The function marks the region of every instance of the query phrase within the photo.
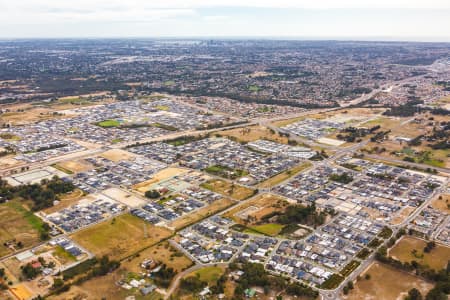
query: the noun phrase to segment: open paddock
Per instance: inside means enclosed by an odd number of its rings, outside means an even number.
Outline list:
[[[248,198],[254,195],[254,190],[250,188],[232,183],[224,180],[218,179],[212,179],[200,185],[202,187],[212,191],[237,200],[243,200]]]
[[[135,216],[129,214],[125,214],[105,221],[73,234],[71,238],[76,242],[97,256],[109,255],[113,259],[120,259],[138,252],[142,249],[157,243],[162,240],[169,237],[172,233],[169,229],[152,225]]]
[[[281,197],[270,194],[264,194],[257,197],[226,212],[223,216],[231,219],[237,223],[244,224],[246,219],[252,219],[254,223],[258,222],[265,216],[276,211],[280,211],[284,209],[289,203]]]
[[[450,259],[450,248],[436,243],[436,247],[428,253],[424,253],[424,248],[428,242],[414,237],[405,236],[389,251],[389,255],[403,262],[410,262],[414,260],[421,264],[429,266],[437,271],[442,269],[446,267],[448,262]]]
[[[20,202],[12,201],[0,205],[0,257],[11,253],[15,250],[20,250],[16,243],[20,242],[23,247],[28,247],[38,243],[40,240],[40,230],[42,225],[42,221],[25,208]],[[10,248],[4,244],[12,241]]]
[[[266,127],[260,126],[251,126],[249,127],[239,128],[222,131],[214,133],[230,138],[235,139],[240,142],[250,142],[262,139],[269,140],[284,144],[288,144],[288,138],[280,136],[279,134]]]
[[[44,214],[51,214],[59,211],[75,204],[81,199],[85,196],[85,194],[82,190],[78,189],[75,189],[75,190],[69,193],[59,196],[59,203],[43,210]]]
[[[341,296],[343,299],[350,300],[376,300],[381,299],[390,300],[403,299],[411,288],[417,288],[424,296],[434,285],[418,277],[401,271],[396,270],[388,266],[378,263],[373,263],[362,275],[360,280],[355,283],[354,288],[348,295]],[[368,280],[364,278],[364,274],[370,274],[370,279]]]

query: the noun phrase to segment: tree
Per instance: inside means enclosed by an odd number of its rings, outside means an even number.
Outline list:
[[[412,288],[408,293],[408,297],[407,295],[406,300],[422,300],[423,298],[419,290],[415,288]]]
[[[159,192],[156,190],[149,190],[145,192],[145,197],[152,199],[156,199],[160,197],[161,196]]]

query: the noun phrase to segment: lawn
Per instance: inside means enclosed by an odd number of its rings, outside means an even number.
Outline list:
[[[257,232],[273,237],[278,235],[284,227],[285,226],[280,224],[274,223],[268,223],[266,224],[250,226],[249,228]]]
[[[248,198],[254,195],[254,190],[250,188],[232,183],[224,180],[217,179],[213,179],[201,184],[201,187],[205,188],[231,198],[238,200],[243,200]]]
[[[107,255],[114,259],[122,259],[156,243],[170,236],[173,233],[168,229],[152,225],[146,222],[141,219],[130,214],[125,214],[114,218],[75,233],[72,237],[78,243],[98,256]]]
[[[120,126],[120,122],[119,121],[110,119],[111,120],[106,120],[96,123],[96,125],[97,125],[104,128],[109,128],[116,127]]]
[[[437,244],[435,248],[429,253],[424,253],[423,249],[426,245],[426,241],[412,237],[403,237],[395,246],[394,248],[389,251],[389,255],[403,262],[410,262],[414,260],[421,264],[427,265],[435,270],[439,270],[447,266],[447,264],[450,259],[450,248]]]
[[[56,246],[54,251],[53,254],[62,264],[66,264],[69,262],[75,262],[76,260],[76,258],[70,253],[60,246]]]
[[[343,299],[353,300],[368,299],[402,299],[406,296],[408,291],[413,288],[416,288],[424,295],[434,286],[420,278],[404,272],[396,270],[390,267],[377,263],[373,263],[368,270],[363,273],[360,280],[357,281],[354,287],[347,296],[342,296]],[[370,279],[364,279],[366,273],[370,275]]]
[[[249,91],[252,92],[258,92],[261,88],[258,86],[254,85],[250,85],[248,88]]]
[[[224,272],[224,268],[219,267],[215,266],[209,266],[200,269],[192,273],[188,276],[198,276],[199,279],[208,283],[209,286],[214,285],[215,285],[217,281]]]
[[[10,249],[4,246],[5,242],[15,239],[16,243],[21,242],[24,247],[28,247],[38,243],[40,240],[40,234],[43,230],[43,221],[16,201],[12,201],[0,205],[0,257],[11,253]]]
[[[236,169],[232,169],[228,167],[219,165],[214,165],[206,168],[205,171],[213,175],[222,177],[230,179],[235,179],[244,176],[248,175],[248,172],[244,170]]]
[[[156,109],[164,111],[168,111],[169,109],[169,107],[165,105],[160,105],[156,106]]]
[[[291,169],[276,175],[262,182],[258,185],[258,187],[263,188],[270,188],[277,185],[286,180],[296,175],[302,171],[308,168],[312,165],[312,164],[308,162],[299,165]]]

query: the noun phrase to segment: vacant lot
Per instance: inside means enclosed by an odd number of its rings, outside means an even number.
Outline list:
[[[142,297],[135,289],[129,290],[124,289],[116,284],[116,282],[122,279],[124,275],[116,271],[106,276],[98,277],[89,280],[78,286],[74,285],[71,287],[69,291],[62,294],[49,297],[45,299],[54,300],[76,300],[80,299],[93,300],[105,299],[110,300],[122,300],[131,295],[136,295],[136,300],[151,299],[160,299],[160,297],[151,298],[153,296]]]
[[[45,212],[43,213],[50,214],[59,211],[64,208],[68,207],[76,203],[82,198],[86,195],[84,193],[83,191],[79,189],[75,189],[75,190],[69,193],[59,196],[59,198],[60,202],[57,204],[42,211]]]
[[[185,173],[189,171],[185,169],[169,167],[160,171],[153,175],[153,178],[151,179],[135,185],[134,184],[133,188],[138,191],[144,193],[153,185],[156,183],[160,182],[178,175],[184,174]]]
[[[249,228],[256,231],[264,234],[270,236],[276,236],[280,233],[284,226],[284,225],[273,223],[270,223],[266,224],[250,226]]]
[[[246,220],[252,219],[251,224],[245,224],[250,225],[258,222],[265,216],[273,213],[274,212],[284,210],[288,203],[283,199],[277,196],[270,194],[263,194],[253,199],[226,212],[223,216],[233,219],[236,223],[244,224]]]
[[[162,296],[155,292],[147,296],[142,296],[138,290],[132,289],[128,291],[116,285],[116,282],[128,276],[128,274],[139,274],[143,271],[140,265],[144,259],[152,259],[160,263],[166,264],[168,268],[173,268],[176,272],[180,272],[185,269],[189,268],[192,264],[190,260],[180,252],[171,246],[166,242],[162,242],[143,251],[133,258],[122,261],[120,268],[112,273],[106,276],[94,278],[86,282],[79,286],[74,286],[67,292],[58,296],[50,297],[49,300],[72,299],[78,299],[97,300],[101,299],[122,300],[131,295],[135,296],[137,300],[157,300],[162,299]]]
[[[422,264],[427,265],[435,270],[439,270],[447,266],[447,264],[450,259],[450,248],[437,244],[435,248],[428,253],[425,253],[423,250],[426,245],[425,241],[416,238],[410,237],[403,237],[396,245],[394,248],[389,251],[389,255],[403,262],[410,262],[414,260]]]
[[[120,122],[116,120],[106,120],[102,121],[95,124],[97,125],[104,128],[109,128],[116,127],[120,126]]]
[[[255,141],[261,139],[271,140],[280,143],[287,144],[289,138],[279,136],[277,133],[266,127],[260,126],[252,126],[250,127],[240,128],[228,130],[217,132],[218,135],[229,137],[238,141],[243,142],[250,142]]]
[[[59,170],[67,173],[70,174],[83,172],[91,170],[95,167],[94,166],[88,162],[84,160],[78,160],[74,161],[66,161],[60,162],[52,166]]]
[[[137,217],[128,214],[124,214],[86,229],[78,232],[73,235],[73,239],[92,252],[97,256],[108,255],[112,258],[116,259],[120,259],[135,253],[144,248],[158,242],[171,235],[171,231],[165,228],[154,226]]]
[[[15,245],[20,242],[23,247],[28,247],[40,242],[40,231],[42,228],[42,221],[32,213],[22,206],[19,202],[12,201],[0,205],[0,256],[6,255],[12,252],[8,247],[5,247],[4,243],[15,239]],[[17,251],[20,247],[16,247]]]
[[[224,180],[216,179],[212,179],[201,185],[202,187],[221,194],[225,196],[230,197],[237,200],[242,200],[246,199],[250,197],[254,194],[254,190],[250,188],[232,183]]]
[[[165,264],[169,268],[173,268],[176,272],[180,272],[190,267],[193,263],[191,260],[167,242],[162,242],[143,251],[139,255],[139,257],[136,257],[130,260],[127,260],[122,263],[122,267],[127,269],[128,271],[138,273],[142,270],[139,264],[145,259],[151,259],[159,263]]]
[[[433,208],[440,210],[445,213],[450,214],[450,194],[446,194],[440,196],[434,200],[433,200],[431,204]]]
[[[424,296],[433,286],[433,285],[415,276],[394,269],[378,263],[375,263],[370,266],[368,270],[364,272],[362,279],[356,282],[354,290],[350,291],[349,295],[341,297],[344,299],[355,300],[391,300],[402,299],[406,296],[408,291],[413,288],[417,288]],[[364,279],[364,274],[370,274],[371,278],[368,280]]]
[[[179,229],[185,227],[198,221],[214,214],[230,206],[236,202],[226,198],[224,198],[214,202],[206,207],[201,208],[193,212],[183,216],[168,224],[171,228]]]
[[[282,182],[288,179],[306,169],[310,167],[312,164],[308,162],[309,163],[304,163],[297,166],[291,169],[274,176],[259,184],[258,187],[263,188],[270,188],[281,183]]]
[[[133,208],[144,205],[146,201],[138,197],[137,196],[122,190],[118,188],[109,188],[111,189],[104,190],[102,193],[110,198],[120,202],[128,206]]]
[[[102,153],[101,156],[112,161],[117,162],[123,160],[128,160],[133,158],[136,156],[132,153],[128,152],[124,150],[118,149],[113,149]]]
[[[198,276],[199,279],[208,283],[209,286],[214,285],[218,282],[217,281],[220,277],[225,271],[224,267],[213,266],[209,266],[200,269],[188,275],[188,277],[194,276]]]

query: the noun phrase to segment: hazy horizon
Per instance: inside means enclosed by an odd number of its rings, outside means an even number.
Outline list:
[[[175,0],[169,1],[155,0],[151,1],[133,0],[125,2],[117,0],[82,0],[76,1],[38,0],[24,0],[16,2],[0,1],[0,39],[35,38],[206,38],[262,38],[348,40],[381,40],[450,42],[450,1],[438,0],[421,1],[417,0],[370,0],[366,1],[346,0],[339,1],[321,0],[313,2],[305,0],[258,0],[208,0]]]

